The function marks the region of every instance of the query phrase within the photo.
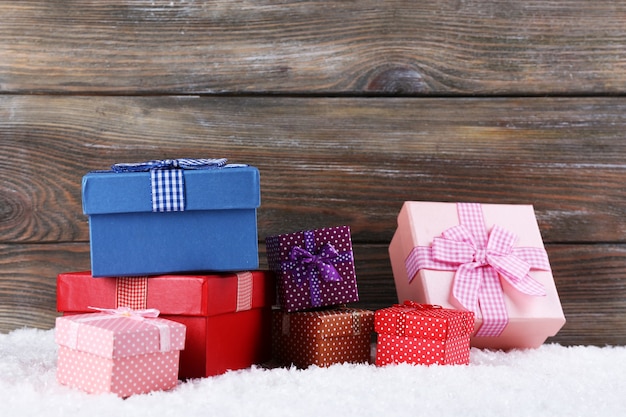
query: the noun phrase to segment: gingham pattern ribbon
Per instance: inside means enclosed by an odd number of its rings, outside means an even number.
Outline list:
[[[121,277],[116,279],[116,307],[126,307],[137,310],[146,309],[147,303],[148,277]]]
[[[253,274],[248,271],[236,273],[237,281],[237,298],[236,303],[237,303],[235,311],[237,312],[250,310],[252,308],[253,294]]]
[[[456,271],[452,291],[453,296],[462,306],[476,314],[482,313],[483,322],[475,336],[499,336],[509,322],[500,277],[508,281],[515,290],[533,296],[545,296],[544,286],[529,275],[530,269],[551,270],[546,249],[530,247],[514,247],[518,236],[496,224],[488,234],[480,204],[470,203],[457,203],[460,224],[444,231],[440,237],[434,239],[430,247],[415,246],[405,261],[410,282],[420,269]]]
[[[177,159],[155,160],[139,163],[124,163],[116,164],[111,167],[114,172],[122,173],[127,172],[143,172],[150,171],[151,175],[152,209],[153,212],[164,212],[185,211],[185,191],[183,170],[210,169],[217,168],[225,166],[227,159],[223,158],[218,159]]]
[[[319,251],[315,252],[315,239],[313,231],[304,231],[304,238],[305,248],[294,246],[291,250],[289,256],[289,260],[281,264],[281,268],[283,272],[291,273],[292,277],[298,286],[302,286],[305,282],[309,282],[309,288],[311,304],[314,308],[320,306],[322,302],[321,285],[321,280],[328,282],[338,282],[344,280],[335,267],[337,263],[352,261],[352,252],[350,251],[339,253],[332,244],[328,243],[323,244]]]

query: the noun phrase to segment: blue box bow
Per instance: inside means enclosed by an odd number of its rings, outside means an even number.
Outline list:
[[[226,166],[227,158],[209,159],[182,159],[153,160],[140,163],[121,163],[115,164],[111,167],[112,171],[117,173],[136,172],[145,172],[150,171],[151,179],[152,212],[160,212],[185,211],[185,191],[183,170],[214,169]]]

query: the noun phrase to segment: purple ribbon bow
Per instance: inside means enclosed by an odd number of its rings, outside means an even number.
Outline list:
[[[321,277],[326,281],[342,281],[341,276],[332,263],[337,258],[339,254],[332,244],[326,243],[317,254],[312,253],[300,247],[293,247],[290,254],[289,259],[295,262],[297,266],[294,269],[305,276],[311,276],[317,270]],[[303,282],[302,276],[296,281],[301,285]]]
[[[316,253],[314,249],[314,235],[310,230],[304,233],[305,248],[293,246],[289,254],[289,260],[281,265],[282,269],[291,273],[293,279],[298,286],[302,287],[308,281],[311,304],[314,308],[322,305],[322,296],[321,281],[328,282],[338,282],[344,279],[334,266],[338,263],[352,260],[352,252],[339,253],[331,243],[325,243]]]

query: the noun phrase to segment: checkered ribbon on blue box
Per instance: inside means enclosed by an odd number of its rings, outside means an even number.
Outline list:
[[[194,169],[208,169],[217,168],[225,166],[227,158],[220,158],[218,159],[185,159],[163,160],[156,160],[140,163],[126,163],[116,164],[112,166],[112,170],[119,173],[124,172],[143,172],[150,171],[151,175],[152,207],[152,212],[162,212],[185,211],[185,191],[183,170]]]

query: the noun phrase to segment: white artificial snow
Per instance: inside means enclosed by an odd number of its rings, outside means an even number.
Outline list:
[[[626,347],[563,346],[550,344],[531,350],[504,352],[472,349],[470,366],[424,366],[398,365],[379,368],[372,365],[335,365],[328,368],[313,367],[303,370],[282,368],[266,369],[259,367],[231,372],[215,377],[186,381],[170,392],[158,392],[121,399],[111,394],[91,395],[59,385],[55,380],[57,347],[54,342],[54,330],[19,329],[7,334],[0,334],[0,416],[118,417],[131,416],[169,417],[218,416],[324,417],[341,416],[428,416],[435,417],[458,416],[504,417],[521,416],[626,416]]]

